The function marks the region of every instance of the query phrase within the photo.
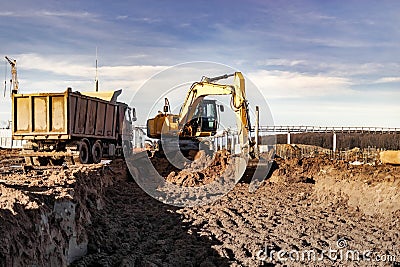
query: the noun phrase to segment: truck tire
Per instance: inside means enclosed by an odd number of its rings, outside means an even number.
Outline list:
[[[80,163],[85,164],[91,163],[90,162],[90,152],[88,143],[84,141],[81,141],[79,144],[79,159]]]
[[[103,150],[102,143],[98,140],[93,144],[92,149],[92,155],[93,163],[100,163],[101,160],[103,155]]]

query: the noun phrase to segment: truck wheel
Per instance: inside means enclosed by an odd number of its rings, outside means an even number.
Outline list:
[[[89,147],[86,141],[81,141],[79,145],[79,159],[80,163],[84,164],[88,164],[90,160],[90,156]]]
[[[98,140],[93,144],[92,149],[92,158],[94,163],[99,163],[101,161],[103,154],[103,150],[101,142]]]

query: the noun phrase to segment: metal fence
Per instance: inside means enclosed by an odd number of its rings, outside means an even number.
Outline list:
[[[400,133],[400,128],[378,127],[333,127],[311,126],[276,126],[273,125],[269,126],[260,126],[259,129],[260,132],[281,133],[373,133],[377,134],[392,133]]]

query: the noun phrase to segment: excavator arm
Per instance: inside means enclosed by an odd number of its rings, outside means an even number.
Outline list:
[[[196,108],[205,96],[214,95],[231,95],[231,107],[236,116],[236,122],[238,130],[239,140],[243,152],[247,154],[250,152],[251,146],[251,141],[249,137],[249,132],[251,127],[248,108],[245,91],[245,81],[241,72],[235,72],[234,74],[219,76],[220,77],[211,78],[203,77],[202,81],[194,83],[191,87],[187,95],[183,106],[179,115],[179,128],[182,129],[185,124],[192,119]],[[229,84],[227,85],[214,83],[215,81],[233,76],[234,75],[234,80],[233,84]]]

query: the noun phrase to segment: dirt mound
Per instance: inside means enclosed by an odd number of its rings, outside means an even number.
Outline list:
[[[275,160],[276,166],[272,174],[271,173],[270,181],[277,182],[286,182],[284,183],[312,181],[315,177],[320,171],[322,166],[332,166],[335,164],[342,164],[342,162],[333,162],[327,157],[319,156],[321,157],[304,158],[300,159],[296,158],[287,159],[277,158]]]
[[[23,163],[24,159],[23,157],[20,157],[20,149],[8,149],[0,148],[0,166],[3,167],[8,166],[14,164]]]
[[[276,144],[276,153],[279,157],[286,158],[294,158],[292,157],[300,158],[303,156],[301,155],[306,155],[310,157],[314,157],[328,155],[332,152],[330,149],[326,149],[318,146],[309,145],[297,144]]]
[[[353,166],[349,165],[344,168],[333,167],[323,168],[316,178],[315,193],[315,198],[323,203],[329,202],[333,204],[341,202],[346,202],[350,208],[360,210],[364,213],[370,215],[379,214],[386,215],[390,215],[400,211],[400,167],[387,166],[383,165],[377,166]]]
[[[179,170],[175,168],[171,167],[167,159],[161,159],[156,162],[156,164],[153,163],[156,168],[162,170],[160,175],[164,174],[166,181],[180,186],[187,186],[191,187],[195,186],[199,186],[211,183],[223,176],[224,173],[231,162],[230,159],[230,153],[226,150],[217,151],[213,156],[207,154],[201,150],[194,156],[194,161],[186,165],[183,170]]]
[[[376,214],[391,214],[400,210],[400,166],[362,164],[358,165],[340,160],[331,160],[327,157],[320,156],[300,159],[275,159],[278,167],[271,175],[270,181],[280,183],[289,183],[302,182],[315,184],[314,191],[314,196],[315,200],[324,204],[334,205],[335,203],[344,202],[350,207],[371,215]]]

